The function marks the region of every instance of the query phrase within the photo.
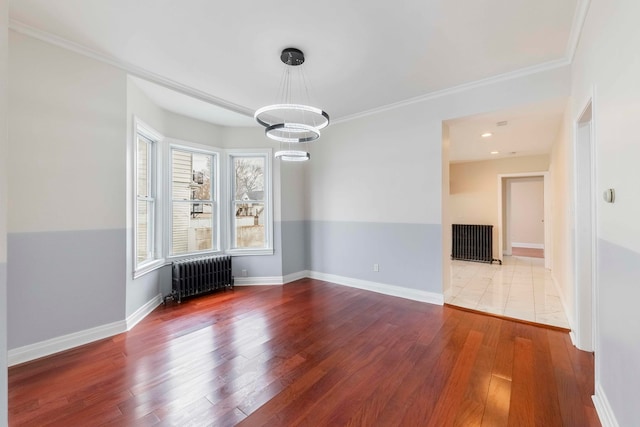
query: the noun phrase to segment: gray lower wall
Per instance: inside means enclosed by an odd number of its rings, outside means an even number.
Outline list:
[[[19,233],[8,233],[7,289],[8,321],[8,348],[13,349],[45,340],[123,320],[125,316],[125,230],[109,230]]]
[[[638,425],[638,408],[630,403],[634,396],[640,395],[640,334],[638,330],[640,323],[640,311],[638,307],[640,299],[640,254],[599,238],[598,245],[598,269],[597,314],[596,319],[599,344],[596,360],[600,368],[600,382],[620,426]]]
[[[129,280],[127,286],[126,316],[128,317],[134,313],[139,309],[152,300],[159,294],[165,296],[171,293],[171,266],[164,266],[156,270],[149,272],[138,278]]]
[[[305,240],[307,225],[307,221],[286,221],[281,223],[282,235],[282,274],[285,276],[289,274],[300,272],[308,269],[306,262],[307,258],[306,252],[306,240]]]
[[[306,264],[309,270],[330,274],[442,294],[442,238],[441,225],[356,222],[341,222],[309,221],[307,225],[307,257]],[[379,264],[379,272],[373,272],[373,263]]]

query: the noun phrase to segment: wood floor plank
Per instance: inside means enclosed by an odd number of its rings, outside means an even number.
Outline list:
[[[452,426],[457,419],[456,414],[464,413],[461,409],[461,402],[466,391],[472,371],[474,365],[483,339],[483,334],[474,330],[470,332],[444,389],[438,398],[437,403],[429,419],[428,426]],[[467,424],[465,420],[463,424]]]
[[[534,405],[535,421],[536,425],[543,425],[551,427],[563,425],[562,418],[556,415],[561,413],[559,402],[558,389],[555,387],[548,387],[548,384],[556,383],[556,372],[554,368],[549,345],[547,331],[540,328],[533,330],[535,335],[534,358],[534,364],[533,368],[535,373],[533,384],[534,396]]]
[[[511,381],[499,376],[492,374],[490,378],[490,383],[485,406],[480,426],[486,427],[500,427],[507,426],[508,422],[510,409],[511,385]]]
[[[534,350],[532,341],[526,338],[516,337],[514,346],[512,386],[511,391],[508,424],[509,426],[526,427],[535,427],[536,415],[534,411],[534,389],[533,385],[535,380],[534,361]]]
[[[131,331],[116,336],[9,369],[9,418],[11,426],[153,426],[157,425],[204,426],[303,426],[334,425],[365,426],[447,425],[482,426],[530,425],[599,426],[598,419],[590,397],[593,393],[593,354],[577,351],[567,334],[475,313],[378,294],[311,279],[304,279],[284,286],[246,287],[160,306]]]

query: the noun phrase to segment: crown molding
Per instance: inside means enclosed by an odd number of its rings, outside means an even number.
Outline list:
[[[415,97],[394,103],[385,105],[368,110],[343,117],[332,121],[332,123],[340,123],[376,114],[398,108],[447,96],[465,91],[479,88],[498,83],[560,68],[570,65],[570,61],[566,58],[555,60],[486,78],[440,90],[431,92]]]
[[[591,0],[579,0],[574,17],[566,54],[564,58],[547,62],[463,84],[444,89],[431,92],[415,97],[338,118],[332,120],[333,124],[345,122],[399,108],[502,82],[570,65],[576,50]],[[130,74],[203,101],[248,116],[253,116],[254,111],[248,108],[225,100],[205,92],[108,55],[96,51],[85,46],[33,27],[16,20],[10,19],[9,28],[15,31],[94,59],[120,69]]]
[[[578,4],[573,18],[572,27],[567,46],[567,50],[565,56],[570,63],[572,63],[579,43],[582,30],[584,26],[591,1],[589,0],[578,0]]]
[[[224,100],[208,93],[184,84],[124,61],[118,59],[109,55],[103,54],[85,46],[28,25],[16,20],[12,19],[9,22],[9,28],[14,31],[74,52],[120,69],[132,75],[152,82],[200,100],[238,113],[252,117],[253,115],[253,110],[243,106]]]

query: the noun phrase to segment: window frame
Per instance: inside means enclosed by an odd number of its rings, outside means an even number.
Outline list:
[[[226,150],[226,177],[227,195],[225,202],[227,205],[227,213],[226,242],[225,253],[234,256],[274,255],[273,232],[274,225],[273,216],[273,193],[272,188],[273,184],[272,175],[272,149],[268,148],[266,149],[232,149]],[[264,157],[264,209],[265,215],[264,219],[265,231],[265,248],[233,248],[232,245],[234,235],[235,215],[235,176],[234,159],[240,157]]]
[[[224,149],[177,139],[167,138],[133,114],[133,125],[129,157],[129,173],[128,190],[131,209],[128,215],[128,224],[131,246],[128,250],[132,261],[131,274],[135,279],[177,260],[195,256],[226,254],[231,256],[274,255],[273,172],[273,162],[272,149]],[[172,205],[171,168],[171,151],[174,148],[212,156],[213,204],[212,208],[217,211],[212,222],[215,232],[214,249],[174,255],[170,251],[172,227],[171,209]],[[264,180],[264,202],[265,248],[231,248],[232,228],[235,224],[235,213],[233,209],[235,203],[233,191],[235,176],[232,160],[237,157],[261,157],[265,159]],[[150,199],[153,199],[152,220],[147,226],[152,228],[151,241],[148,246],[150,255],[145,261],[137,262],[138,226],[138,134],[150,141],[152,165],[149,171]]]
[[[132,249],[133,263],[133,273],[134,279],[139,277],[164,265],[165,261],[162,255],[162,241],[157,230],[161,224],[161,198],[160,177],[161,172],[160,163],[162,135],[150,126],[134,116],[133,145],[133,208],[132,217],[133,245]],[[147,227],[147,259],[138,261],[138,209],[140,200],[151,203],[152,209],[148,210]],[[147,164],[147,196],[142,197],[138,195],[138,145],[140,136],[148,141]]]
[[[221,207],[222,201],[226,197],[221,193],[222,187],[221,182],[224,176],[221,170],[221,158],[223,154],[223,150],[210,146],[166,137],[166,159],[165,166],[167,173],[165,174],[166,202],[164,208],[166,220],[166,226],[163,230],[165,244],[164,251],[167,260],[173,261],[196,256],[222,254],[224,246],[224,220]],[[211,199],[213,220],[212,225],[215,237],[212,241],[212,249],[176,254],[172,254],[173,236],[173,215],[172,172],[172,153],[173,149],[212,156],[211,173],[211,179],[214,183],[211,187],[212,195]],[[199,201],[189,201],[190,205]],[[210,203],[208,201],[199,203]]]

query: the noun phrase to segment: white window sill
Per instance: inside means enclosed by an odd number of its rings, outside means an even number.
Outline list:
[[[156,270],[162,267],[166,264],[164,259],[157,259],[141,265],[135,270],[134,269],[133,278],[135,279],[139,278],[146,274]]]
[[[246,256],[267,255],[274,255],[274,248],[267,248],[265,249],[228,249],[225,253],[232,256]]]
[[[213,256],[224,255],[224,253],[220,251],[206,251],[204,252],[195,252],[186,254],[176,255],[169,255],[167,258],[167,263],[169,264],[175,261],[179,261],[184,259],[193,258],[206,257]]]

